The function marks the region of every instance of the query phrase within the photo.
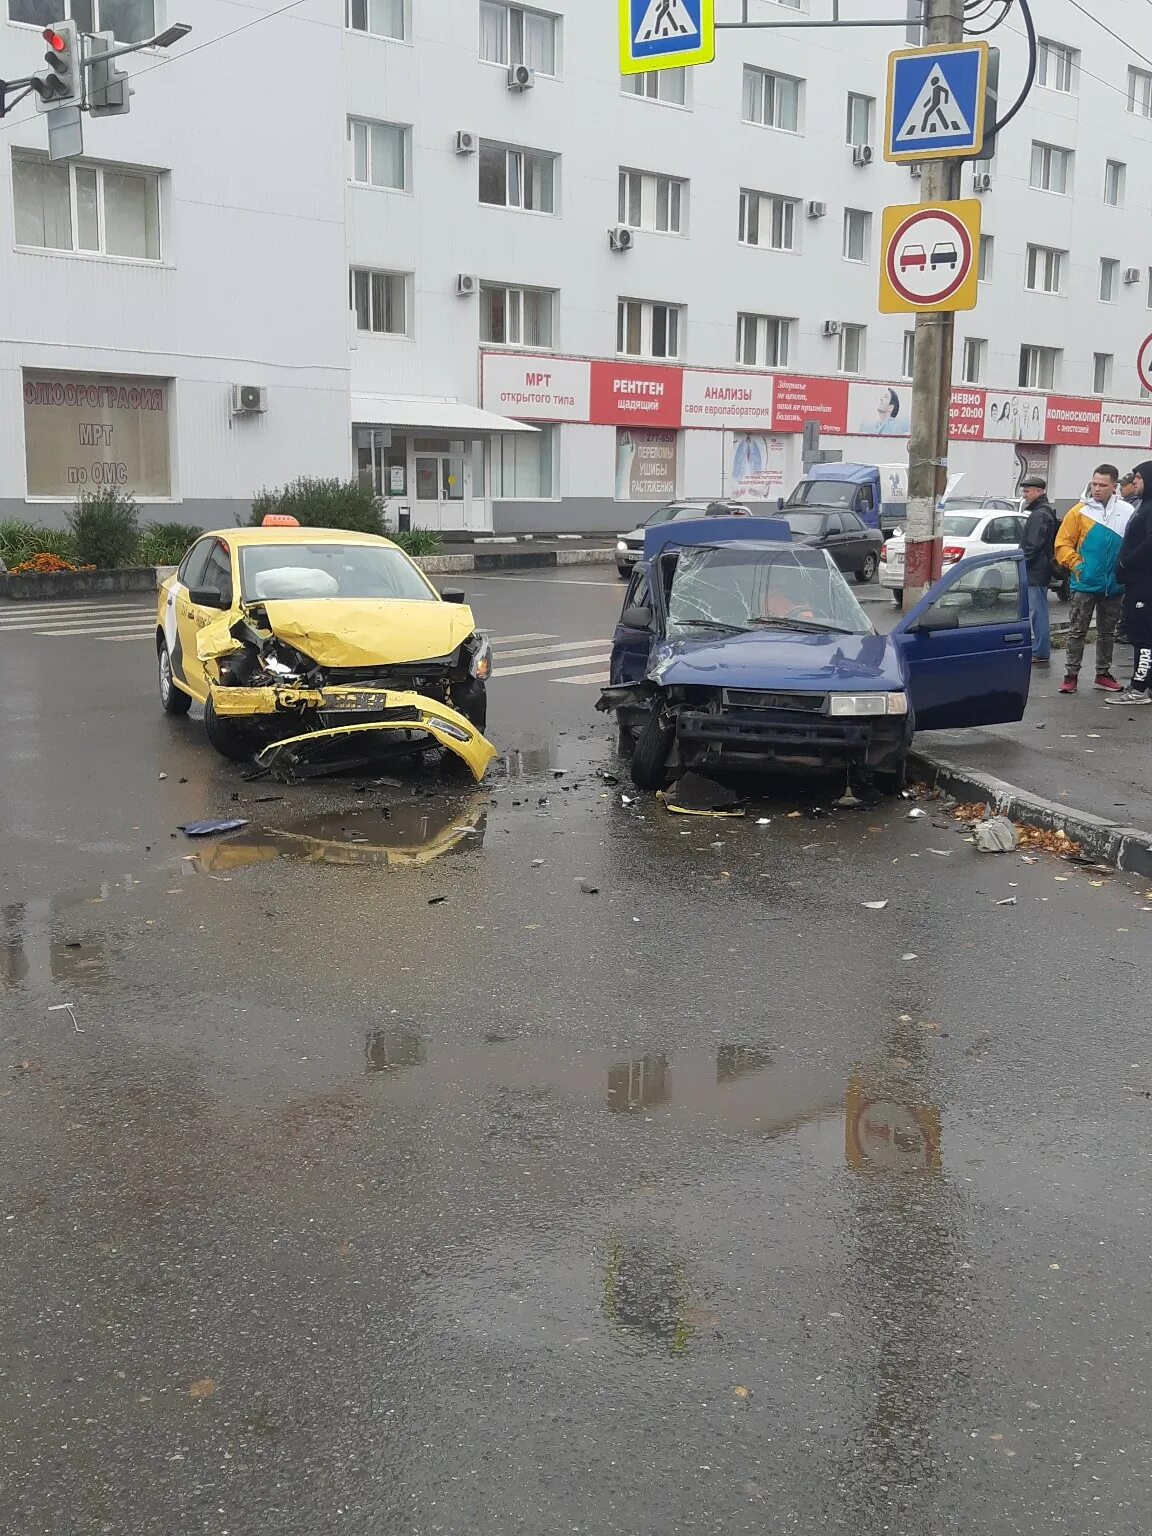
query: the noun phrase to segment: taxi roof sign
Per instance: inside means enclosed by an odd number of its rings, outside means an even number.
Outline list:
[[[715,56],[715,35],[714,0],[619,0],[620,68],[622,75],[712,62]]]

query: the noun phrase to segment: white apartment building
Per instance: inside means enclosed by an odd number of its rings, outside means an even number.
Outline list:
[[[173,21],[189,21],[194,31],[179,49],[128,56],[135,85],[130,114],[86,121],[83,160],[49,162],[45,121],[26,100],[0,123],[0,515],[58,524],[79,491],[109,483],[135,492],[148,519],[226,526],[248,512],[253,491],[299,474],[347,474],[349,459],[347,304],[344,290],[343,113],[336,110],[344,20],[330,0],[310,0],[277,18],[273,0],[0,0],[0,78],[16,79],[43,65],[42,27],[69,12],[84,29],[115,29],[123,41],[143,40]],[[234,410],[234,391],[248,385],[243,399],[265,409]]]
[[[917,201],[919,181],[880,158],[887,52],[908,42],[905,29],[721,30],[715,64],[622,80],[617,71],[615,3],[584,0],[306,0],[280,15],[281,4],[204,0],[185,18],[177,0],[1,0],[11,19],[0,31],[7,77],[29,68],[42,49],[36,26],[70,8],[82,25],[144,26],[188,18],[207,48],[139,79],[131,115],[87,124],[89,158],[64,173],[43,161],[44,123],[24,106],[0,126],[0,205],[13,208],[13,239],[0,244],[0,515],[61,514],[73,490],[60,484],[52,420],[66,426],[75,473],[78,429],[124,424],[88,418],[110,395],[68,392],[67,375],[164,391],[164,424],[141,408],[124,483],[188,521],[226,521],[257,488],[304,473],[361,474],[387,502],[390,517],[451,530],[609,530],[632,525],[668,495],[775,494],[799,477],[803,422],[819,420],[825,447],[897,470],[906,459],[913,319],[877,313],[880,218],[885,205]],[[1056,499],[1069,502],[1101,459],[1128,466],[1152,447],[1152,407],[1137,378],[1137,349],[1152,326],[1152,45],[1142,59],[1132,0],[1101,0],[1087,11],[1051,0],[1036,12],[1043,37],[1037,86],[986,164],[964,167],[962,190],[982,203],[979,305],[958,317],[950,465],[966,492],[1010,493],[1025,467],[1047,469]],[[1026,71],[1023,28],[1014,11],[989,39],[1000,49],[1000,105],[1012,102]],[[748,0],[752,20],[788,20],[797,7]],[[264,410],[234,411],[233,385],[257,385]],[[844,14],[884,14],[884,0],[844,0]],[[738,0],[717,0],[720,19],[738,18]]]

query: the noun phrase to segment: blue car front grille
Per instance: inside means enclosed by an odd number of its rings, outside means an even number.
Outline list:
[[[723,704],[727,707],[754,710],[773,710],[809,714],[827,714],[828,698],[826,694],[795,692],[778,692],[732,689],[723,689],[722,694]]]

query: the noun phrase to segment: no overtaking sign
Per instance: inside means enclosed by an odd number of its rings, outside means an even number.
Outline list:
[[[975,308],[981,207],[977,198],[929,204],[903,205],[885,208],[882,223],[882,254],[879,307],[882,313],[947,312]]]

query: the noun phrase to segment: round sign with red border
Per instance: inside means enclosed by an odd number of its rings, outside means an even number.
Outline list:
[[[1137,369],[1140,380],[1145,389],[1152,393],[1152,333],[1141,342],[1137,357]]]
[[[964,222],[946,209],[929,206],[912,214],[901,222],[890,237],[885,253],[886,276],[895,293],[907,303],[928,309],[944,303],[956,293],[970,276],[975,255],[972,238]]]

